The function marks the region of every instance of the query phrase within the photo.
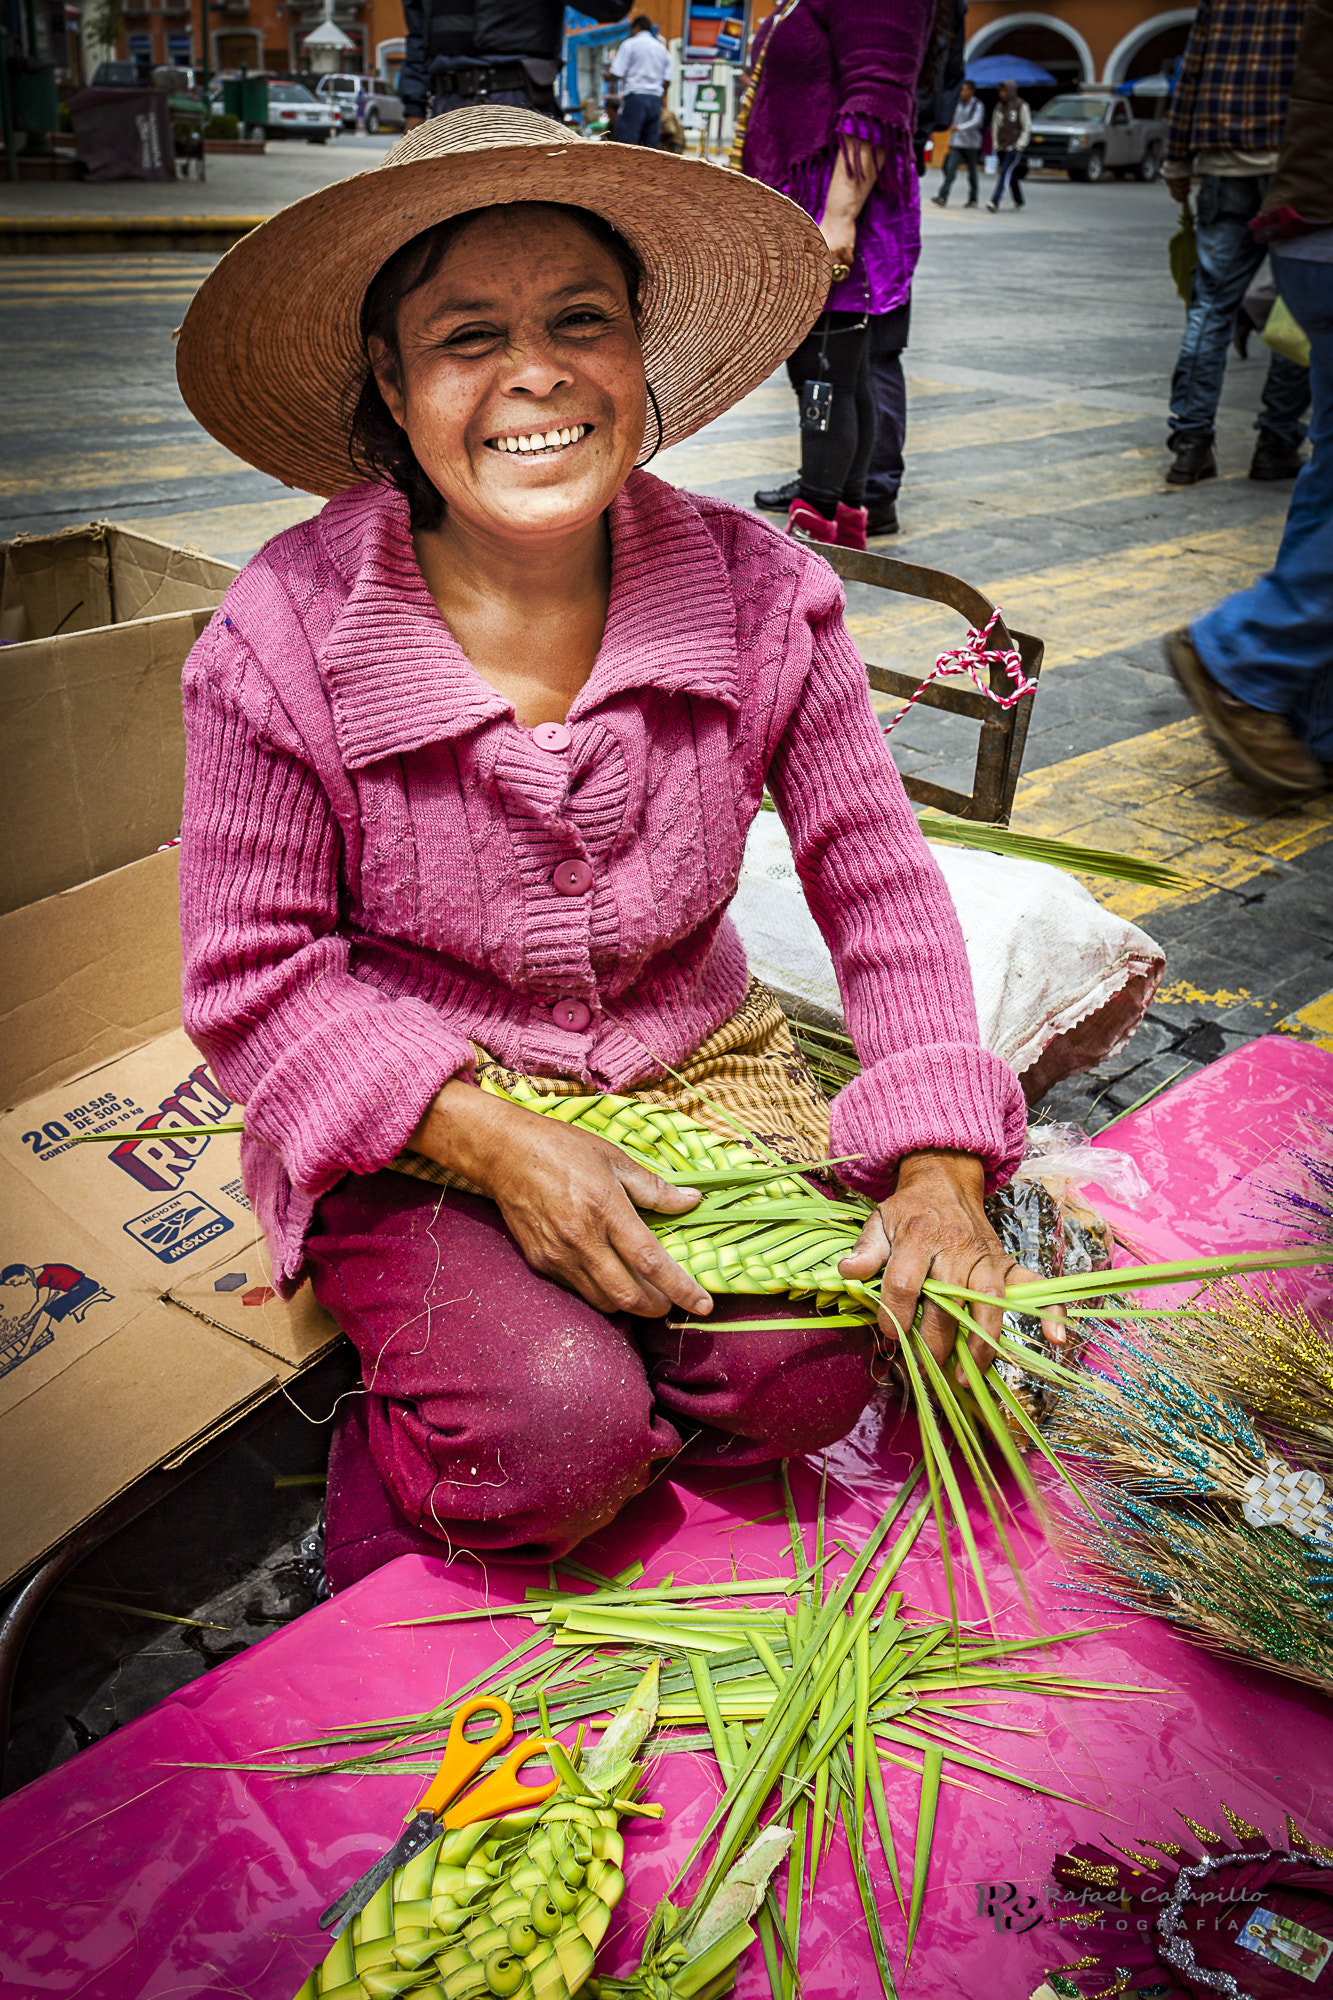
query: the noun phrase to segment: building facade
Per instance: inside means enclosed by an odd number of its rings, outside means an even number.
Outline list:
[[[969,58],[1009,54],[1029,59],[1049,71],[1061,87],[1095,83],[1119,84],[1142,77],[1171,75],[1184,50],[1195,7],[1163,8],[1147,0],[1058,0],[1044,8],[1034,8],[1028,0],[971,0],[967,17]]]
[[[292,72],[311,67],[303,54],[303,41],[325,18],[324,0],[207,0],[125,0],[120,53],[147,68],[160,64],[195,66],[201,64],[206,30],[208,67],[215,71],[241,69]],[[402,56],[403,20],[401,0],[334,0],[330,17],[354,45],[338,66],[348,71],[395,75]]]
[[[1150,0],[1052,0],[1044,9],[1026,0],[969,0],[968,56],[1013,54],[1041,64],[1061,86],[1122,82],[1172,71],[1184,48],[1195,7],[1164,8]],[[209,68],[295,71],[310,67],[301,51],[305,38],[325,16],[324,0],[125,0],[121,53],[144,65],[200,63],[206,13]],[[773,10],[773,0],[752,0],[732,8],[702,4],[702,0],[645,0],[643,7],[668,43],[695,50],[730,56],[743,28],[750,31]],[[333,0],[331,18],[355,45],[338,67],[350,71],[377,72],[395,79],[402,56],[403,19],[400,0]],[[62,10],[72,28],[80,11],[76,0]],[[46,0],[55,15],[60,0]]]

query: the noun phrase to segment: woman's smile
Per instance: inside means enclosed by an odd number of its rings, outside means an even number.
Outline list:
[[[533,460],[549,460],[577,444],[593,431],[596,426],[586,423],[578,423],[571,426],[554,427],[543,430],[522,431],[506,435],[499,435],[486,439],[486,448],[495,452],[521,455]]]

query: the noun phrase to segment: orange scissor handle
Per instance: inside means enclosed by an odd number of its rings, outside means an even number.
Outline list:
[[[537,1786],[518,1782],[517,1772],[527,1761],[546,1755],[551,1747],[547,1739],[526,1740],[516,1746],[500,1768],[482,1781],[478,1786],[443,1816],[442,1826],[450,1830],[541,1804],[557,1791],[560,1781],[557,1776]]]
[[[444,1755],[433,1782],[419,1802],[417,1809],[439,1815],[496,1752],[505,1748],[513,1737],[513,1712],[502,1698],[479,1696],[461,1704],[452,1721]],[[475,1714],[489,1711],[498,1717],[498,1726],[489,1737],[470,1742],[464,1735],[465,1726]]]

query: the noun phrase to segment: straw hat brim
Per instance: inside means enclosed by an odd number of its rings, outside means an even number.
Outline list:
[[[661,413],[663,447],[689,436],[756,387],[804,336],[824,305],[832,263],[820,232],[802,209],[760,183],[704,161],[581,138],[532,112],[489,105],[456,111],[428,121],[392,148],[378,166],[291,204],[237,243],[200,287],[186,316],[177,347],[178,380],[186,404],[209,432],[238,457],[290,485],[328,497],[363,478],[348,453],[348,425],[367,372],[358,321],[365,291],[381,264],[417,233],[465,211],[514,202],[566,203],[594,211],[623,235],[641,260],[643,362]],[[646,441],[657,438],[650,413]]]

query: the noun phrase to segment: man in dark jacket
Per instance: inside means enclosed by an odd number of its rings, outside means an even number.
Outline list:
[[[409,130],[426,118],[475,100],[524,106],[558,118],[555,82],[560,70],[564,13],[563,0],[404,0],[406,49],[398,86]],[[629,13],[632,0],[579,0],[579,11],[604,24],[620,22]]]
[[[1291,802],[1326,790],[1333,779],[1333,0],[1308,0],[1286,125],[1276,169],[1251,232],[1257,249],[1269,248],[1279,296],[1309,338],[1314,410],[1310,460],[1298,477],[1273,570],[1167,640],[1167,659],[1229,766],[1246,784]]]
[[[1264,203],[1286,117],[1304,0],[1200,0],[1173,95],[1163,175],[1169,194],[1183,203],[1194,179],[1198,258],[1185,332],[1172,381],[1168,443],[1175,460],[1165,475],[1168,485],[1187,485],[1216,476],[1214,425],[1237,310],[1265,255],[1247,227]],[[1309,375],[1295,363],[1274,353],[1266,377],[1249,477],[1260,481],[1293,478],[1299,469]]]

